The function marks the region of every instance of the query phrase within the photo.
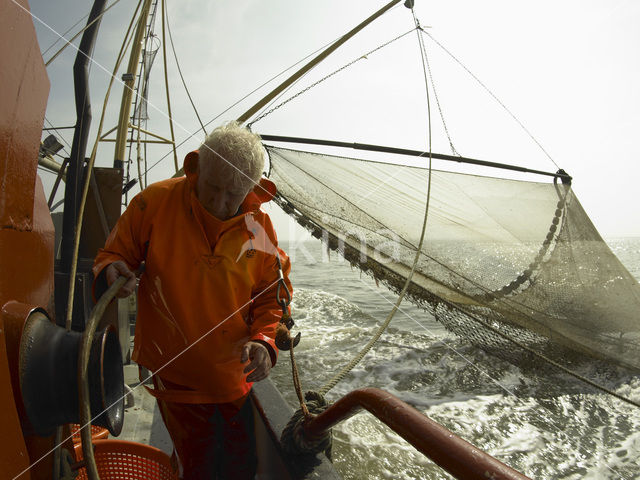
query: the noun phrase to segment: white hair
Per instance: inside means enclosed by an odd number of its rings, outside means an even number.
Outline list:
[[[207,137],[199,149],[199,169],[205,169],[214,168],[217,176],[227,179],[233,184],[242,185],[249,182],[258,183],[264,168],[264,151],[260,137],[235,121],[233,121],[216,128]]]

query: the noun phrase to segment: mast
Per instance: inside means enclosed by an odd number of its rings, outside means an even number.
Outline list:
[[[127,72],[123,74],[124,88],[121,105],[118,123],[114,156],[114,168],[124,168],[124,163],[131,108],[131,102],[134,90],[134,84],[142,50],[142,42],[146,26],[145,22],[150,10],[151,0],[145,0],[142,8],[135,35]]]

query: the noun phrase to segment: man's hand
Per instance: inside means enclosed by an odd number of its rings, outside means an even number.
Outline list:
[[[256,382],[265,379],[269,374],[272,365],[269,353],[266,347],[259,342],[249,341],[243,346],[241,358],[241,362],[244,363],[251,359],[249,364],[244,368],[243,372],[246,373],[253,371],[246,378],[246,382]]]
[[[125,262],[119,260],[112,263],[106,268],[105,277],[108,286],[111,286],[120,276],[124,276],[128,278],[127,282],[123,285],[117,293],[116,296],[120,298],[128,297],[134,291],[136,284],[136,276],[128,267]]]

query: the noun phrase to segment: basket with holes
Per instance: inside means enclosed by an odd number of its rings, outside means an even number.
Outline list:
[[[172,467],[170,457],[164,452],[154,447],[139,443],[120,440],[107,439],[94,441],[94,454],[98,473],[101,480],[179,480],[178,476]],[[88,479],[87,470],[83,467],[78,470],[77,480],[83,480]],[[78,460],[82,458],[81,445],[76,444],[76,456]]]

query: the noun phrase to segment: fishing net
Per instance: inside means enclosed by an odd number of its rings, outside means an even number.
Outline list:
[[[158,49],[157,47],[151,51],[144,51],[143,56],[142,69],[143,73],[142,86],[142,95],[137,94],[136,101],[137,104],[132,119],[132,124],[141,126],[149,119],[148,110],[149,78],[151,71]]]
[[[497,178],[432,170],[427,228],[420,257],[407,296],[429,310],[448,329],[496,355],[521,363],[532,360],[526,349],[561,358],[568,349],[640,370],[640,286],[601,239],[569,185]],[[278,205],[334,250],[339,250],[350,262],[398,292],[407,280],[419,241],[427,193],[428,169],[424,168],[361,160],[267,146],[271,164],[270,178],[278,185]],[[514,348],[514,343],[527,348]]]

